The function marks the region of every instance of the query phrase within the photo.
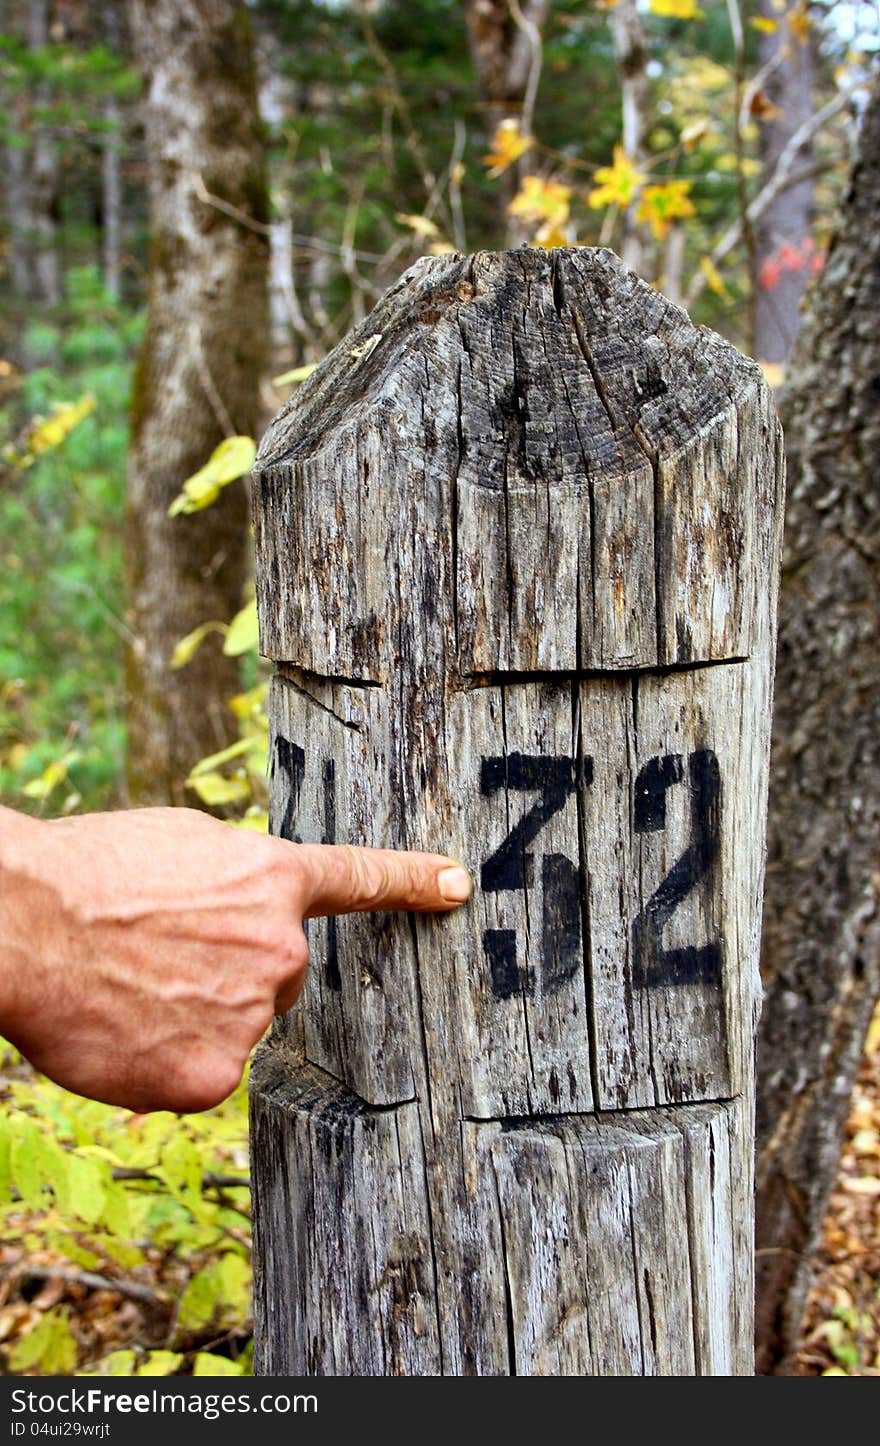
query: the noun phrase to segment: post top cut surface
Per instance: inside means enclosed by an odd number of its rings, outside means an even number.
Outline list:
[[[754,589],[768,548],[780,469],[775,454],[778,426],[760,368],[712,332],[701,328],[604,249],[524,250],[423,259],[407,272],[364,321],[326,358],[272,423],[258,453],[253,493],[262,651],[321,675],[380,681],[393,675],[404,653],[434,674],[631,669],[748,656],[762,627]],[[415,653],[402,637],[417,619],[421,634]]]
[[[547,417],[566,405],[566,383],[577,373],[577,391],[591,393],[595,406],[580,410],[592,423],[553,439],[561,445],[561,473],[608,472],[675,453],[744,391],[762,383],[760,368],[712,332],[691,322],[688,315],[639,278],[607,249],[569,248],[547,251],[524,247],[516,251],[422,258],[387,292],[364,322],[335,348],[274,418],[261,444],[256,468],[302,460],[320,451],[339,429],[356,428],[378,410],[402,408],[425,384],[424,360],[443,364],[452,328],[470,358],[495,369],[498,386],[489,388],[478,436],[464,439],[487,449],[515,423],[520,433],[520,470],[547,448]],[[492,486],[492,466],[481,480]],[[567,443],[578,455],[566,457]]]

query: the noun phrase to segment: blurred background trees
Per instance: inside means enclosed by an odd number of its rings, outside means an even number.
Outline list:
[[[238,812],[248,802],[260,826],[260,685],[248,580],[247,444],[301,378],[421,253],[520,245],[609,244],[668,295],[760,360],[773,387],[783,386],[809,282],[821,273],[864,114],[880,31],[870,0],[242,0],[0,0],[0,167],[3,179],[0,258],[0,797],[45,814],[171,800]],[[796,439],[820,374],[802,351],[790,417]],[[767,962],[774,1021],[789,972],[783,954]],[[825,1163],[802,1240],[812,1242],[832,1178]],[[863,1013],[850,1031],[849,1084],[864,1029]],[[828,995],[806,979],[798,989],[822,1011]],[[767,1292],[789,1290],[789,1277],[766,1270]],[[781,1105],[768,1097],[764,1117],[769,1139]],[[766,1296],[765,1321],[778,1320],[782,1297]],[[822,296],[843,295],[837,274],[824,280]],[[784,1354],[778,1330],[766,1367]]]

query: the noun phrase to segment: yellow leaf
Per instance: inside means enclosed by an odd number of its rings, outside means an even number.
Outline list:
[[[256,456],[256,444],[252,438],[240,435],[226,438],[215,449],[207,463],[183,483],[182,491],[174,500],[167,511],[170,517],[196,512],[211,504],[216,498],[223,487],[245,475],[251,470]]]
[[[69,766],[77,760],[79,755],[75,752],[70,752],[57,759],[51,761],[39,778],[32,780],[23,787],[22,792],[25,796],[39,800],[44,800],[48,798],[57,786],[67,779]]]
[[[26,453],[17,459],[21,465],[29,466],[36,457],[61,445],[74,430],[95,408],[95,398],[90,394],[85,394],[79,401],[57,404],[49,418],[34,420],[25,440]]]
[[[710,290],[723,299],[728,299],[729,293],[726,284],[714,264],[709,257],[702,257],[699,264],[700,269]]]
[[[169,662],[169,667],[174,670],[184,667],[192,658],[206,637],[213,631],[226,633],[228,629],[226,624],[218,621],[209,621],[199,626],[179,641],[175,647]]]
[[[755,16],[750,19],[751,26],[758,31],[769,34],[774,33],[778,30],[778,22],[769,17],[761,16]]]
[[[688,19],[702,18],[705,14],[699,7],[695,0],[649,0],[649,7],[652,12],[660,16],[687,20]]]
[[[766,361],[760,360],[759,363],[763,372],[765,379],[770,387],[775,389],[782,386],[785,379],[786,369],[784,363],[773,363]]]
[[[439,233],[439,229],[435,222],[426,216],[421,214],[396,213],[395,218],[399,223],[409,228],[416,235],[422,238],[436,237]]]
[[[232,821],[236,827],[262,833],[268,833],[269,823],[268,813],[258,808],[249,808],[243,818]]]
[[[701,118],[683,127],[680,138],[685,150],[692,151],[700,140],[704,138],[709,128],[708,118]]]
[[[266,683],[261,683],[246,692],[235,696],[228,701],[228,706],[238,719],[242,722],[252,718],[260,718],[264,715],[268,688]]]
[[[533,145],[533,138],[521,135],[519,119],[508,118],[500,122],[492,138],[490,151],[483,159],[485,164],[490,167],[489,176],[495,177],[501,174]]]
[[[689,197],[691,182],[682,179],[648,186],[642,192],[636,220],[648,222],[656,239],[663,239],[668,232],[672,220],[688,218],[695,214],[695,209]]]
[[[304,381],[315,371],[319,363],[309,363],[292,369],[273,378],[271,383],[273,387],[279,387],[291,384],[298,384]]]
[[[811,24],[806,5],[802,0],[788,16],[788,26],[791,33],[801,45],[806,45],[809,40]]]
[[[562,226],[568,218],[571,193],[571,187],[530,175],[525,177],[520,190],[508,206],[509,214],[531,222],[547,222]]]
[[[250,787],[245,779],[224,777],[221,773],[214,772],[206,774],[194,779],[188,779],[186,785],[194,790],[202,801],[209,806],[217,806],[240,801],[250,796]]]
[[[222,764],[256,751],[264,747],[265,739],[257,734],[249,737],[239,739],[228,747],[200,760],[191,770],[187,781],[192,782],[197,778],[214,771]]]
[[[223,650],[227,656],[238,656],[258,646],[259,638],[258,618],[256,601],[252,600],[236,614],[229,625]]]
[[[544,249],[551,249],[559,247],[566,247],[571,243],[565,231],[555,223],[549,221],[540,227],[534,238],[533,244]]]
[[[595,209],[614,204],[625,208],[630,205],[645,177],[627,156],[620,145],[614,147],[613,165],[597,168],[593,180],[599,183],[588,195],[589,208]]]

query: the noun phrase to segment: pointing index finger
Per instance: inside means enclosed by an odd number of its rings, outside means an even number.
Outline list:
[[[373,910],[391,911],[404,910],[423,912],[452,910],[467,901],[472,892],[472,881],[465,868],[456,860],[444,855],[339,845],[298,844],[290,846],[297,850],[297,867],[302,870],[303,888],[302,901],[304,918]]]

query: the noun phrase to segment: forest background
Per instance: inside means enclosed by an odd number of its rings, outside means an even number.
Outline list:
[[[266,828],[266,712],[251,581],[247,483],[256,438],[274,410],[420,254],[512,246],[609,245],[668,296],[759,360],[782,398],[810,282],[820,284],[870,96],[880,25],[875,4],[763,0],[183,0],[4,0],[0,8],[3,197],[0,296],[0,801],[45,817],[156,802],[205,807],[243,827]],[[1,1073],[6,1108],[0,1126],[0,1353],[7,1373],[238,1374],[250,1370],[249,1231],[245,1090],[204,1116],[132,1116],[70,1096],[38,1077],[7,1047]],[[806,1326],[801,1330],[802,1299],[764,1328],[764,1368],[807,1374],[880,1374],[880,1029],[874,1020],[854,1099]],[[818,1227],[804,1229],[798,1288],[809,1284]],[[761,1245],[768,1258],[791,1249],[773,1239]]]

